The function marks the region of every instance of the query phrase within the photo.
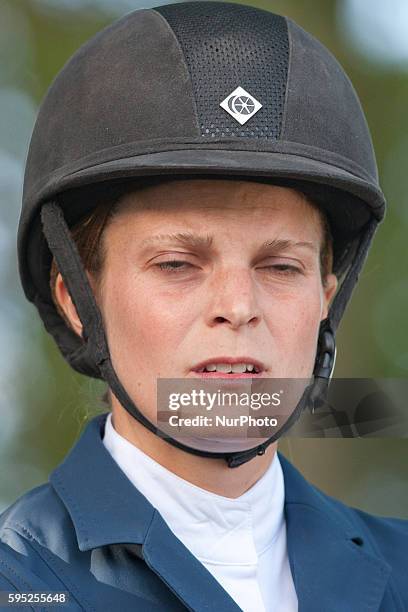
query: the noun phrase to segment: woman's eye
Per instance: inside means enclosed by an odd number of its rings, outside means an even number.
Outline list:
[[[301,274],[302,272],[300,268],[287,264],[273,264],[275,265],[266,266],[260,269],[264,269],[274,271],[281,275],[292,275]]]
[[[191,263],[181,260],[170,260],[154,264],[162,271],[168,272],[172,273],[183,272],[190,268],[194,267]],[[273,272],[271,273],[275,272],[279,275],[286,276],[300,274],[303,272],[298,267],[287,264],[273,264],[275,265],[265,266],[259,269]]]
[[[188,262],[180,260],[168,260],[170,261],[161,262],[155,265],[158,266],[160,270],[172,272],[177,272],[178,270],[183,271],[187,268],[186,267],[192,266],[193,265]]]

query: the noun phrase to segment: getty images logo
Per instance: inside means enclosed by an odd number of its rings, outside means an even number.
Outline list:
[[[239,86],[224,99],[219,105],[225,110],[238,122],[243,125],[254,115],[255,115],[262,106],[255,98],[241,87]]]

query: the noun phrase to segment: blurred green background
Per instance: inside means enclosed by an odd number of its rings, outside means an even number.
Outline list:
[[[99,29],[132,10],[164,3],[135,0],[0,0],[0,405],[0,511],[27,490],[47,480],[49,473],[64,457],[77,438],[86,420],[98,412],[105,411],[99,399],[104,386],[77,374],[66,364],[52,340],[45,331],[34,307],[25,300],[18,279],[15,240],[20,207],[25,157],[38,106],[53,78],[76,49]],[[383,188],[389,204],[386,220],[381,226],[338,334],[338,350],[335,377],[408,378],[408,199],[407,178],[408,140],[407,119],[408,95],[408,0],[314,0],[278,0],[252,2],[246,1],[250,4],[289,16],[323,42],[344,66],[360,96],[372,133]],[[372,513],[408,518],[408,439],[305,439],[291,438],[280,441],[280,449],[309,480],[344,502]]]

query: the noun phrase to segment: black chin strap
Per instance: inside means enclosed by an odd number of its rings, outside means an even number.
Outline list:
[[[312,411],[324,401],[335,361],[335,332],[345,309],[357,280],[378,222],[373,219],[362,236],[354,259],[342,284],[337,293],[330,309],[328,318],[321,322],[316,358],[312,382],[305,389],[301,398],[292,414],[277,432],[266,441],[249,450],[236,452],[212,452],[199,450],[183,444],[167,435],[147,419],[130,398],[117,376],[112,364],[102,318],[77,249],[65,220],[60,206],[54,202],[47,202],[41,208],[41,219],[44,232],[49,248],[55,259],[83,326],[83,338],[89,355],[99,368],[102,378],[106,381],[120,403],[132,416],[153,433],[161,437],[171,444],[187,452],[200,456],[225,459],[230,467],[237,467],[257,456],[264,454],[267,447],[279,438],[297,421],[305,407],[309,406]]]

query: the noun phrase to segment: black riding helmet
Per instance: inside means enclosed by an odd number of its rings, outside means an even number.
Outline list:
[[[193,1],[134,11],[101,31],[78,50],[58,74],[41,105],[30,144],[25,175],[22,212],[18,232],[19,271],[26,297],[37,306],[47,331],[53,336],[66,360],[77,372],[105,380],[125,409],[149,429],[160,436],[160,429],[146,419],[127,394],[112,367],[101,316],[69,230],[99,202],[82,194],[112,194],[148,176],[242,178],[296,187],[322,206],[328,217],[334,241],[334,272],[342,281],[327,316],[320,327],[313,380],[286,423],[268,441],[246,451],[218,453],[197,450],[166,436],[168,442],[191,453],[212,457],[224,457],[232,468],[260,454],[295,422],[306,405],[312,409],[329,382],[335,359],[335,333],[359,275],[374,234],[385,213],[385,200],[381,192],[370,134],[357,95],[340,65],[323,45],[288,18],[250,6],[218,1]],[[49,282],[53,255],[82,321],[84,340],[78,337],[59,315],[53,302]]]

